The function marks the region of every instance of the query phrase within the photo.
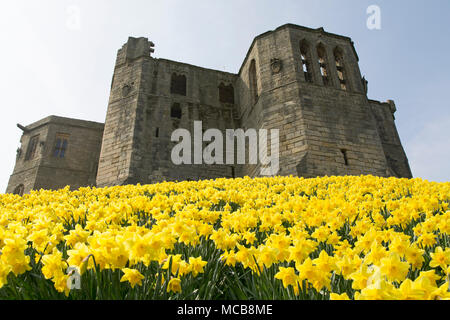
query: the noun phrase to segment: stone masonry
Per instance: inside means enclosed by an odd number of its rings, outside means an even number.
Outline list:
[[[19,125],[23,131],[21,146],[17,151],[15,168],[10,178],[6,192],[22,194],[32,190],[47,189],[59,189],[69,185],[73,189],[85,186],[95,186],[97,170],[104,125],[100,123],[52,116],[46,118],[25,127]],[[63,141],[67,141],[65,147]]]
[[[132,38],[118,51],[105,125],[90,123],[75,133],[71,131],[65,161],[53,166],[44,158],[26,163],[19,157],[6,192],[12,192],[23,183],[25,192],[38,188],[59,188],[67,184],[73,188],[90,185],[105,186],[180,180],[212,179],[222,177],[259,176],[259,165],[243,164],[239,165],[173,164],[171,160],[171,150],[176,143],[171,141],[171,133],[178,128],[185,128],[193,132],[194,121],[202,121],[203,129],[216,128],[225,133],[225,129],[280,129],[280,175],[293,175],[307,177],[330,175],[354,175],[369,174],[386,177],[391,176],[411,178],[412,174],[395,125],[396,104],[392,101],[380,102],[367,99],[367,81],[361,77],[356,50],[350,38],[326,32],[322,28],[314,29],[287,24],[255,38],[237,74],[208,69],[183,63],[151,57],[154,44],[145,38]],[[87,154],[68,155],[71,148],[78,148],[72,138],[89,143],[85,148]],[[42,126],[44,140],[51,144],[57,129],[44,129],[53,122],[47,120],[48,124]],[[36,133],[33,124],[26,128],[22,141],[22,149]],[[84,175],[70,175],[74,163],[78,164],[77,170],[84,170]],[[97,160],[99,165],[95,184],[92,177]]]

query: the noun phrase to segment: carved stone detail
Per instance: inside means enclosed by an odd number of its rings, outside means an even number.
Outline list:
[[[277,73],[281,72],[282,68],[282,61],[280,59],[274,58],[272,59],[271,60],[271,66],[272,74],[277,74]]]

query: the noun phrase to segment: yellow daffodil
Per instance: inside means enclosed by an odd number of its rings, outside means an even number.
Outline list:
[[[408,273],[410,266],[408,262],[401,261],[400,256],[395,252],[390,254],[390,257],[382,258],[380,262],[380,269],[381,273],[387,277],[390,281],[394,281],[401,282],[405,279]]]
[[[181,293],[182,290],[181,285],[181,280],[178,278],[172,278],[169,282],[167,288],[167,292],[180,293]]]
[[[133,289],[135,285],[141,286],[142,285],[142,281],[144,278],[144,276],[137,270],[135,269],[125,268],[121,270],[125,273],[124,274],[120,280],[120,282],[123,282],[128,281],[130,284]]]
[[[330,300],[350,300],[350,299],[347,294],[347,293],[338,294],[334,293],[331,293],[330,296]]]
[[[37,282],[51,279],[57,292],[69,296],[67,267],[74,267],[87,279],[95,273],[85,271],[95,269],[114,279],[114,270],[123,270],[122,282],[128,281],[132,287],[143,284],[143,274],[148,274],[150,282],[157,278],[158,271],[167,278],[167,273],[176,278],[149,285],[148,289],[157,291],[166,286],[170,293],[180,293],[182,280],[193,276],[207,280],[217,272],[221,278],[217,289],[222,291],[221,285],[230,283],[225,277],[232,277],[232,281],[250,281],[261,284],[261,288],[271,288],[270,281],[282,281],[284,287],[300,295],[299,284],[307,283],[308,289],[301,293],[309,296],[310,289],[323,295],[344,284],[347,291],[342,294],[330,293],[332,299],[448,299],[448,292],[450,248],[446,242],[450,228],[449,194],[450,183],[435,183],[420,179],[381,178],[372,176],[321,177],[311,179],[291,177],[274,177],[203,180],[108,187],[33,191],[23,197],[7,194],[0,196],[0,297],[9,297],[10,293],[28,289],[4,288],[12,273],[20,279],[32,276]],[[183,289],[181,296],[194,297],[199,291]],[[214,272],[205,274],[207,260]],[[46,286],[30,284],[37,291]],[[278,270],[272,279],[268,276],[274,270]]]
[[[429,265],[433,268],[440,267],[443,269],[441,270],[446,270],[448,265],[450,264],[450,248],[446,248],[445,252],[439,245],[435,250],[434,253],[430,253],[430,255],[432,259]]]

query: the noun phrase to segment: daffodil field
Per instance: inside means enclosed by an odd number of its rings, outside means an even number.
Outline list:
[[[82,188],[78,190],[36,191],[22,197],[10,194],[0,195],[0,299],[230,299],[234,300],[299,299],[449,299],[450,247],[450,183],[436,183],[418,179],[381,178],[370,176],[307,178],[292,177],[223,179],[193,182],[167,182],[153,185],[121,186],[105,188]],[[78,287],[70,286],[75,275],[79,275]]]

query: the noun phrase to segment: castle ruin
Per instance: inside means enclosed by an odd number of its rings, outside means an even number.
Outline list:
[[[326,32],[323,28],[313,29],[289,24],[255,37],[237,74],[208,69],[170,60],[152,58],[153,43],[145,38],[132,38],[118,51],[105,123],[101,123],[51,116],[27,126],[18,125],[23,132],[14,170],[10,178],[6,192],[20,194],[36,189],[60,189],[69,184],[73,190],[83,186],[107,186],[168,181],[211,179],[226,177],[259,176],[259,164],[215,165],[198,164],[176,165],[171,162],[171,150],[176,143],[171,141],[171,133],[178,128],[193,130],[193,121],[202,121],[204,130],[215,128],[224,132],[228,129],[279,129],[280,137],[279,159],[280,175],[294,175],[308,178],[317,176],[370,174],[385,177],[393,176],[411,178],[412,174],[395,125],[396,104],[392,101],[382,102],[367,99],[367,82],[361,75],[358,56],[351,38]]]

